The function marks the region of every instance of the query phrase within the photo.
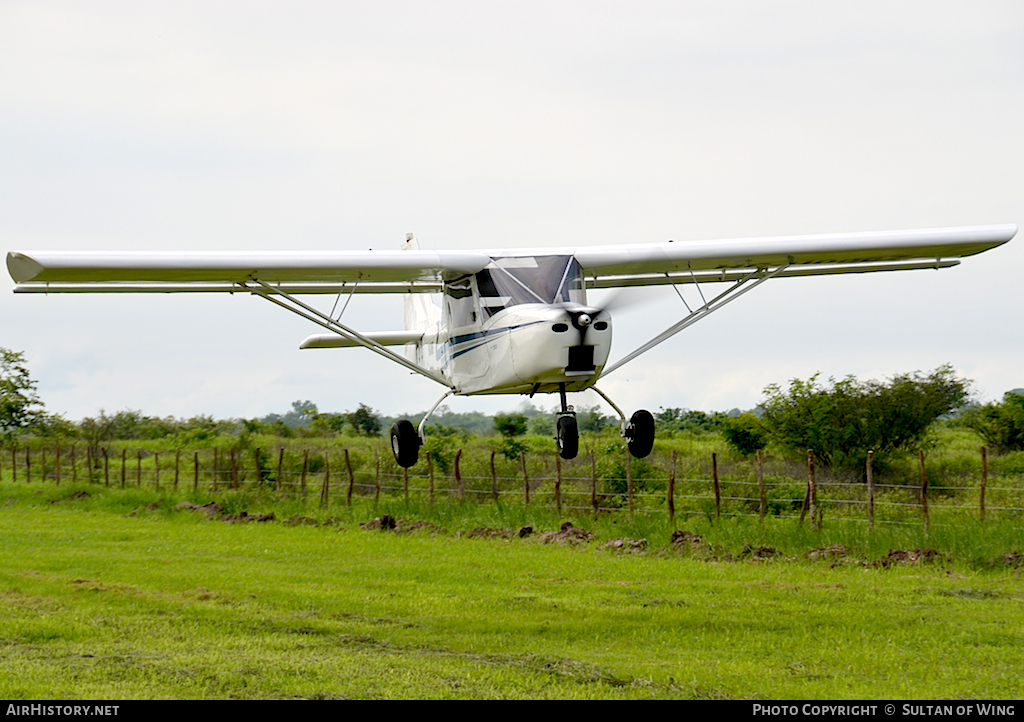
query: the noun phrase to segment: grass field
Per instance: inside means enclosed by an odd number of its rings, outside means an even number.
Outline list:
[[[0,511],[0,646],[4,662],[0,696],[7,699],[254,698],[574,698],[879,699],[1020,698],[1024,692],[1024,583],[1007,554],[1021,551],[1013,526],[934,523],[930,535],[917,526],[875,530],[835,523],[821,532],[770,518],[763,530],[747,519],[677,521],[676,525],[704,535],[707,543],[684,554],[669,548],[670,526],[664,514],[573,519],[598,539],[573,546],[542,542],[538,537],[469,538],[464,532],[477,527],[559,529],[551,509],[444,503],[432,509],[394,502],[323,508],[243,496],[219,496],[226,511],[275,512],[275,522],[231,524],[173,508],[182,499],[152,491],[3,484]],[[384,512],[431,522],[411,534],[366,530],[359,525]],[[925,548],[941,552],[934,563],[871,565],[891,548]],[[648,539],[647,551],[627,554],[601,547],[620,536]],[[830,561],[811,561],[806,552],[830,544],[844,544],[848,553]],[[322,524],[287,526],[281,521],[301,512]],[[756,546],[774,546],[778,556],[743,552]]]

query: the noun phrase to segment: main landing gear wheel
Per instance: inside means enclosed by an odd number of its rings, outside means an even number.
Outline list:
[[[639,410],[631,416],[625,435],[629,452],[636,458],[644,458],[652,452],[655,435],[655,427],[653,415],[648,410]]]
[[[394,457],[399,466],[406,468],[414,466],[418,460],[419,449],[421,442],[416,430],[410,421],[402,419],[394,422],[391,428],[391,444]]]
[[[557,418],[556,424],[558,451],[560,457],[567,460],[575,458],[578,454],[579,439],[577,422],[575,417],[571,415],[564,415]]]

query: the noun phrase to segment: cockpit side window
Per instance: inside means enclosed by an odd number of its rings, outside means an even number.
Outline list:
[[[525,303],[539,303],[584,302],[582,270],[572,256],[543,256],[539,257],[496,257],[488,267],[476,275],[477,284],[480,294],[481,309],[487,318],[505,308]]]
[[[471,276],[466,276],[445,284],[444,296],[449,325],[454,328],[469,326],[476,324],[478,320],[477,305],[473,292]]]

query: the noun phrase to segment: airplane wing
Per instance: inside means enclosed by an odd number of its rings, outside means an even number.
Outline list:
[[[671,242],[627,246],[580,248],[573,254],[584,270],[588,287],[606,287],[731,281],[737,280],[754,271],[784,267],[775,277],[868,272],[950,267],[958,264],[960,258],[983,252],[1007,242],[1016,234],[1017,225],[1007,224],[953,228],[697,241]]]
[[[731,281],[768,269],[779,269],[777,277],[949,267],[958,264],[960,258],[980,253],[1009,241],[1018,230],[1015,224],[953,228],[657,243],[503,251],[449,251],[401,250],[313,252],[181,252],[177,253],[109,252],[10,252],[6,261],[17,292],[232,292],[255,280],[293,294],[307,293],[440,291],[443,279],[479,272],[498,256],[573,255],[584,271],[587,287],[605,287]]]
[[[440,291],[443,278],[479,272],[490,262],[490,257],[475,251],[373,250],[367,251],[302,252],[32,252],[10,252],[7,257],[8,270],[16,283],[15,292],[235,292],[244,284],[256,279],[292,293],[337,293],[343,286],[346,291],[379,292]]]

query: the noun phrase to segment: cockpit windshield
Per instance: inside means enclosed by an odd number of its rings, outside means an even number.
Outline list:
[[[476,278],[482,312],[488,317],[505,308],[519,304],[536,303],[585,302],[581,267],[572,256],[525,257],[495,257],[484,270],[476,274]]]

